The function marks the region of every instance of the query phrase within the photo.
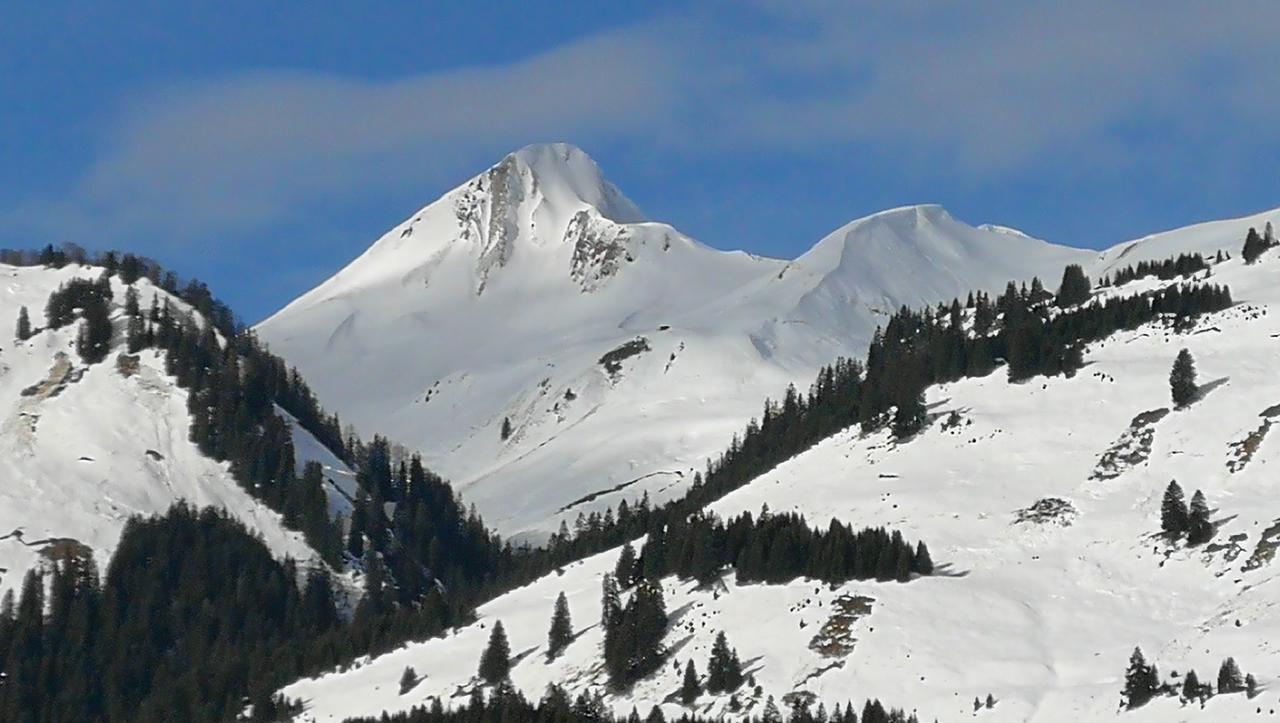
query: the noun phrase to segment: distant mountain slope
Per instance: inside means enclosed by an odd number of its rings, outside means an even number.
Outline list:
[[[800,580],[784,585],[741,585],[727,572],[723,586],[664,580],[670,623],[664,639],[672,655],[658,672],[605,701],[618,713],[661,705],[669,721],[685,710],[676,697],[687,660],[704,673],[715,633],[725,630],[760,690],[744,687],[736,702],[758,716],[766,699],[835,702],[871,697],[907,705],[923,720],[1033,721],[1039,723],[1113,719],[1136,722],[1249,720],[1274,708],[1280,656],[1272,642],[1280,632],[1280,570],[1275,563],[1280,517],[1274,494],[1280,439],[1268,433],[1280,416],[1280,377],[1275,372],[1280,323],[1280,252],[1273,249],[1253,266],[1234,258],[1196,276],[1229,285],[1237,304],[1180,331],[1155,323],[1088,345],[1078,374],[1010,383],[1003,370],[928,390],[929,426],[911,441],[895,442],[885,430],[864,436],[855,428],[836,434],[711,505],[717,514],[798,512],[821,527],[834,518],[854,526],[885,526],[927,541],[940,574],[903,584],[866,581],[836,585]],[[511,682],[534,699],[552,682],[576,693],[604,689],[600,625],[601,578],[617,561],[616,549],[582,561],[483,605],[479,620],[446,637],[415,644],[329,675],[300,681],[284,690],[308,705],[299,722],[331,721],[465,699],[475,684],[475,669],[494,621],[503,621],[516,659]],[[1124,672],[1135,645],[1176,685],[1193,668],[1209,684],[1228,655],[1259,680],[1261,695],[1220,694],[1202,706],[1165,695],[1135,711],[1120,711]],[[1162,493],[1175,478],[1190,495],[1203,491],[1217,529],[1210,544],[1192,548],[1159,538]],[[1185,346],[1199,367],[1200,399],[1187,408],[1172,409],[1169,381],[1171,361]],[[562,656],[548,662],[545,648],[553,601],[561,591],[568,597],[576,636]],[[1164,252],[1215,251],[1197,231],[1161,235]],[[729,711],[730,697],[703,694],[692,709],[713,716]],[[1149,278],[1097,293],[1104,296],[1139,293],[1168,283]],[[402,694],[396,683],[409,665],[421,681]],[[1236,226],[1238,238],[1222,237],[1221,246],[1235,253],[1245,228]],[[990,694],[994,707],[973,708]]]
[[[97,278],[102,269],[74,264],[58,269],[0,265],[0,318],[11,324],[24,305],[38,333],[23,343],[8,336],[0,347],[0,495],[0,589],[12,589],[21,584],[23,572],[77,545],[89,547],[100,565],[105,565],[129,516],[162,513],[179,499],[198,506],[220,506],[260,535],[275,554],[302,560],[318,559],[299,533],[285,528],[279,515],[254,499],[237,484],[225,465],[207,458],[189,439],[190,421],[185,392],[166,372],[162,355],[148,348],[139,354],[135,363],[117,364],[122,326],[120,307],[125,287],[113,278],[117,343],[106,360],[88,367],[74,349],[79,322],[56,330],[43,330],[45,306],[51,292],[71,278]],[[300,462],[324,449],[306,431],[295,425]],[[188,312],[192,310],[143,279],[136,282],[144,307],[155,293]],[[350,511],[340,494],[331,489],[331,509],[335,513]],[[329,457],[330,477],[343,477],[341,463]]]
[[[1119,244],[1106,250],[1094,267],[1094,273],[1098,276],[1143,261],[1159,261],[1185,253],[1201,253],[1207,256],[1215,254],[1219,249],[1238,257],[1247,230],[1252,227],[1261,234],[1268,223],[1280,224],[1280,208],[1263,212],[1234,219],[1217,220],[1153,234],[1132,241]]]
[[[1095,253],[1054,246],[1008,230],[966,226],[935,205],[896,209],[850,223],[792,262],[709,249],[665,224],[647,221],[580,149],[559,144],[523,148],[399,224],[340,272],[259,325],[259,335],[307,376],[324,400],[367,435],[379,431],[425,453],[428,463],[455,484],[503,534],[545,534],[564,519],[647,493],[658,499],[677,493],[752,415],[758,415],[765,396],[779,396],[789,383],[808,383],[816,369],[839,355],[861,354],[875,326],[898,306],[942,302],[976,289],[1000,290],[1010,278],[1042,277],[1052,285],[1066,262],[1092,263]]]

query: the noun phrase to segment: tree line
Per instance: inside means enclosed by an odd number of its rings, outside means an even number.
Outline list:
[[[912,575],[932,575],[934,564],[923,540],[912,547],[899,532],[869,527],[858,530],[834,518],[825,529],[811,527],[798,513],[771,514],[766,506],[756,518],[748,511],[726,522],[706,511],[650,530],[637,556],[629,542],[621,549],[614,575],[624,589],[645,580],[655,582],[670,574],[704,584],[718,580],[724,567],[733,567],[738,583],[784,584],[802,576],[836,585],[852,580],[908,581]]]
[[[1156,697],[1165,695],[1178,696],[1184,704],[1195,701],[1202,706],[1215,695],[1215,686],[1211,683],[1202,683],[1194,669],[1187,671],[1181,683],[1162,681],[1157,666],[1147,661],[1140,648],[1134,648],[1126,671],[1120,706],[1129,710],[1141,707]],[[1233,657],[1226,657],[1220,665],[1217,676],[1216,695],[1245,693],[1249,699],[1255,697],[1259,690],[1257,681],[1253,674],[1244,675]]]
[[[1156,261],[1142,261],[1117,270],[1113,274],[1105,276],[1100,282],[1100,286],[1122,286],[1132,281],[1153,276],[1160,280],[1168,281],[1177,278],[1185,278],[1210,268],[1201,253],[1184,253],[1172,258]],[[1216,262],[1225,260],[1220,251]]]
[[[669,723],[710,723],[722,718],[710,718],[687,712],[676,718],[667,718],[660,707],[654,705],[643,718],[634,708],[628,715],[615,715],[600,694],[581,693],[573,698],[561,687],[551,684],[538,702],[530,702],[519,691],[508,685],[496,686],[487,696],[484,689],[476,687],[466,703],[446,709],[437,697],[428,705],[416,707],[408,712],[350,719],[345,723],[508,723],[516,721],[523,723]],[[734,718],[742,723],[918,723],[917,715],[897,709],[887,708],[878,700],[867,700],[860,709],[850,703],[838,704],[829,713],[824,705],[795,707],[787,714],[783,714],[773,699],[769,698],[758,713],[746,713]]]
[[[90,551],[73,548],[59,552],[46,579],[36,571],[28,572],[17,600],[10,590],[0,604],[0,657],[5,675],[0,690],[0,719],[20,723],[187,721],[217,723],[235,718],[247,702],[257,704],[260,721],[290,708],[272,696],[276,688],[319,663],[336,663],[336,650],[325,650],[320,641],[330,642],[340,623],[330,578],[323,566],[301,571],[292,560],[276,561],[262,542],[220,509],[197,511],[180,503],[158,518],[129,520],[102,579]]]

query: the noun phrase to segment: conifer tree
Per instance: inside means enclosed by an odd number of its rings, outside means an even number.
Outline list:
[[[1188,518],[1188,545],[1198,545],[1209,541],[1214,533],[1214,527],[1210,519],[1210,514],[1206,499],[1201,491],[1197,490],[1194,494],[1191,501]]]
[[[1193,358],[1188,350],[1184,348],[1180,351],[1175,360],[1170,373],[1170,382],[1172,401],[1176,407],[1184,407],[1194,401],[1198,390],[1196,382],[1196,371]]]
[[[641,565],[644,579],[653,582],[659,581],[667,574],[666,561],[666,533],[665,526],[659,524],[653,526],[649,531],[641,553]]]
[[[636,574],[636,557],[634,549],[631,543],[627,542],[622,549],[615,567],[614,576],[617,582],[621,588],[626,589],[630,587],[635,582]]]
[[[402,696],[409,692],[412,688],[416,686],[418,682],[418,678],[415,671],[412,666],[406,666],[399,681],[399,691]]]
[[[1135,649],[1131,656],[1128,668],[1125,675],[1122,703],[1129,709],[1135,709],[1145,704],[1155,695],[1159,688],[1159,676],[1155,666],[1148,664],[1139,647]]]
[[[1057,306],[1064,308],[1085,302],[1089,299],[1091,288],[1090,280],[1080,265],[1076,264],[1066,266],[1057,296]]]
[[[760,719],[761,723],[782,723],[784,719],[771,694],[767,700]],[[863,721],[867,717],[863,715]]]
[[[909,438],[919,432],[924,426],[927,417],[923,389],[905,390],[900,396],[892,421],[891,430],[895,438],[901,440]]]
[[[1226,694],[1244,691],[1245,687],[1241,672],[1233,657],[1228,657],[1222,663],[1219,670],[1217,681],[1217,693]]]
[[[1245,690],[1247,697],[1251,699],[1258,694],[1257,681],[1254,675],[1251,673],[1245,676]]]
[[[1181,697],[1186,701],[1192,701],[1200,698],[1202,694],[1200,681],[1197,674],[1194,670],[1190,670],[1185,677],[1181,693]]]
[[[1189,527],[1189,521],[1188,512],[1181,487],[1175,481],[1171,481],[1165,491],[1162,502],[1161,511],[1161,529],[1171,540],[1176,540],[1186,533]]]
[[[124,313],[126,317],[126,334],[127,352],[136,353],[145,345],[145,327],[140,308],[138,293],[132,285],[126,288]]]
[[[510,647],[501,621],[497,621],[493,628],[487,645],[482,654],[479,666],[479,675],[481,679],[490,684],[496,684],[507,679],[510,671]]]
[[[921,575],[927,576],[933,574],[934,570],[934,565],[927,547],[923,541],[918,541],[912,567],[914,571]]]
[[[687,663],[680,692],[680,697],[683,704],[687,706],[691,705],[702,692],[693,660],[691,658]]]
[[[28,311],[26,306],[22,306],[18,315],[16,329],[16,337],[18,341],[27,341],[32,335],[32,331]]]
[[[609,630],[614,627],[620,614],[621,608],[618,588],[613,577],[606,574],[602,581],[601,624],[607,635]]]
[[[573,634],[568,603],[564,593],[560,592],[555,602],[553,615],[548,635],[548,659],[554,659],[572,642]]]
[[[724,632],[720,631],[714,641],[708,666],[707,690],[712,693],[721,693],[734,691],[742,684],[743,678],[741,663],[735,650],[730,647]]]
[[[1246,264],[1254,264],[1267,247],[1267,243],[1259,236],[1255,228],[1251,228],[1248,230],[1242,251],[1242,257]]]

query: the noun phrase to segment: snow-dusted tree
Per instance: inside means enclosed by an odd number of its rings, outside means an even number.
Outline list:
[[[1254,675],[1252,673],[1245,675],[1245,690],[1247,697],[1251,699],[1256,696],[1258,692],[1257,681]]]
[[[506,679],[510,671],[510,646],[501,621],[497,621],[493,628],[487,645],[481,656],[479,667],[479,677],[489,684],[496,684]]]
[[[1209,518],[1210,514],[1205,497],[1201,491],[1197,490],[1194,494],[1191,501],[1188,518],[1188,545],[1199,545],[1211,539],[1214,533],[1214,527]]]
[[[552,619],[548,635],[548,658],[552,659],[558,656],[569,644],[572,640],[573,634],[569,608],[566,596],[562,591],[555,601]]]
[[[1185,348],[1180,351],[1175,360],[1170,373],[1170,384],[1173,403],[1178,407],[1183,407],[1194,401],[1197,394],[1196,371],[1193,358],[1189,351]]]
[[[1189,525],[1188,512],[1182,489],[1176,481],[1171,481],[1165,491],[1162,502],[1161,511],[1161,529],[1171,539],[1177,539],[1187,532]]]
[[[508,440],[511,436],[513,432],[512,424],[509,417],[504,417],[500,431],[500,437],[502,441]]]

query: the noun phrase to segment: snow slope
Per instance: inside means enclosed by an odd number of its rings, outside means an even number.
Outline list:
[[[26,570],[40,563],[63,541],[76,541],[91,548],[100,567],[106,564],[127,518],[163,512],[180,499],[196,505],[222,507],[261,536],[274,553],[304,561],[318,558],[298,533],[285,529],[279,515],[254,500],[237,485],[224,464],[208,459],[190,441],[186,394],[165,372],[163,358],[151,349],[141,352],[137,372],[126,376],[116,367],[118,348],[103,362],[87,368],[73,348],[78,323],[55,331],[41,330],[24,343],[10,337],[0,345],[0,502],[0,591],[18,587]],[[43,311],[50,292],[72,277],[96,278],[101,269],[73,265],[58,269],[0,265],[0,319],[15,320],[22,305],[28,308],[34,328],[43,327]],[[324,449],[306,431],[295,427],[300,462]],[[113,279],[117,341],[123,336],[120,315],[125,291],[118,278]],[[144,279],[136,282],[144,308],[157,290]],[[177,298],[170,301],[190,313]]]
[[[861,354],[875,326],[897,307],[947,301],[974,288],[999,290],[1010,278],[1058,277],[1067,262],[1090,263],[1094,253],[1050,245],[1007,229],[977,229],[957,221],[938,206],[903,207],[851,222],[791,262],[711,249],[661,223],[647,221],[580,149],[560,144],[524,148],[403,221],[337,274],[259,325],[260,336],[305,374],[324,401],[367,436],[379,432],[418,450],[504,535],[547,533],[562,519],[648,493],[657,499],[678,493],[759,407],[766,396],[779,396],[788,383],[807,383],[818,367],[841,355]],[[610,372],[601,358],[631,343],[635,351]],[[505,419],[513,433],[501,438]]]
[[[714,504],[717,513],[795,510],[820,525],[833,516],[853,525],[886,525],[927,542],[941,574],[905,583],[852,582],[836,589],[801,580],[785,586],[738,585],[726,574],[725,589],[700,590],[672,579],[666,581],[667,606],[673,620],[665,639],[676,662],[610,702],[620,712],[661,703],[671,719],[684,662],[692,656],[702,672],[716,631],[724,630],[763,692],[743,694],[744,705],[805,691],[828,703],[872,697],[917,710],[922,720],[1075,721],[1247,720],[1280,710],[1280,572],[1271,559],[1280,526],[1273,481],[1280,464],[1280,437],[1267,433],[1280,413],[1280,259],[1273,250],[1253,267],[1234,259],[1212,268],[1213,281],[1229,284],[1238,303],[1182,334],[1154,326],[1117,334],[1087,349],[1085,368],[1075,376],[1009,384],[1003,372],[929,389],[930,426],[916,438],[897,445],[884,432],[863,437],[854,429],[835,435]],[[436,697],[464,701],[492,621],[503,620],[516,658],[512,682],[534,698],[552,681],[576,691],[602,687],[599,617],[600,576],[613,567],[617,552],[611,550],[485,604],[476,623],[443,638],[410,645],[342,672],[297,682],[284,691],[309,705],[299,721],[338,721],[348,716],[402,710]],[[1232,655],[1263,687],[1260,697],[1217,696],[1203,709],[1164,697],[1135,712],[1118,712],[1123,672],[1134,646],[1139,644],[1167,679],[1194,666],[1203,681],[1213,681],[1221,659]],[[1206,495],[1219,530],[1210,546],[1189,550],[1158,540],[1160,497],[1171,478]],[[847,625],[852,651],[828,657],[809,646],[841,599],[871,598],[870,611]],[[1185,346],[1196,358],[1203,397],[1188,409],[1170,410],[1168,375],[1173,358]],[[561,590],[567,594],[579,637],[551,664],[543,656],[553,600]],[[1162,251],[1181,252],[1206,241],[1199,233],[1160,237]],[[406,664],[426,677],[403,697],[396,684]],[[722,713],[728,701],[704,695],[696,704],[704,713]],[[991,693],[998,703],[974,714],[972,701]],[[1158,283],[1147,279],[1120,288],[1126,294]],[[1052,514],[1027,514],[1037,502]]]

